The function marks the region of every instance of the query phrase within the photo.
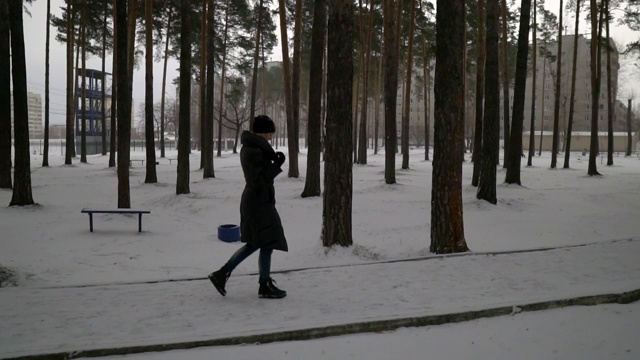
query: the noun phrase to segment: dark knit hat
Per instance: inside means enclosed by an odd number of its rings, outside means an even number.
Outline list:
[[[273,133],[276,131],[274,122],[269,116],[265,115],[260,115],[254,118],[252,128],[252,132],[259,134]]]

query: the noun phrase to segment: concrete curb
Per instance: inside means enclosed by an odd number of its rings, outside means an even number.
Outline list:
[[[404,327],[419,327],[463,322],[488,317],[494,317],[533,311],[546,310],[574,306],[589,306],[614,303],[627,304],[640,300],[640,288],[617,294],[606,294],[586,296],[494,308],[456,313],[392,319],[363,322],[260,334],[223,338],[162,344],[96,349],[34,355],[6,358],[8,360],[56,360],[73,359],[85,357],[98,357],[175,350],[181,350],[202,347],[290,341],[306,340],[361,333],[389,331]]]

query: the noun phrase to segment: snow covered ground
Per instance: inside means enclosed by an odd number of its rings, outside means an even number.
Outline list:
[[[145,167],[136,166],[131,169],[131,208],[152,210],[143,217],[143,233],[137,233],[137,216],[94,215],[94,233],[89,232],[88,216],[79,212],[83,208],[117,208],[117,180],[114,168],[107,168],[108,157],[90,156],[88,164],[63,165],[64,157],[52,156],[49,168],[40,168],[41,155],[32,155],[33,197],[40,206],[23,208],[0,207],[1,244],[0,265],[15,270],[17,286],[0,289],[0,302],[5,308],[0,314],[0,357],[67,349],[90,343],[74,343],[78,332],[97,339],[93,346],[137,345],[121,341],[124,335],[145,343],[184,340],[187,333],[203,338],[210,326],[214,334],[243,334],[260,332],[261,321],[275,322],[269,329],[277,329],[279,318],[274,316],[250,321],[241,320],[247,308],[267,310],[286,317],[277,306],[257,300],[257,256],[240,265],[228,285],[229,297],[221,298],[206,280],[144,285],[116,285],[134,282],[201,279],[222,265],[240,245],[216,240],[217,225],[239,222],[238,208],[243,181],[238,154],[226,153],[215,161],[216,179],[202,180],[199,152],[191,155],[191,195],[175,196],[176,165],[158,158],[158,184],[144,184]],[[615,166],[598,165],[603,177],[586,176],[587,159],[575,152],[571,169],[549,169],[549,155],[534,158],[534,167],[522,169],[522,187],[502,184],[505,172],[499,169],[498,202],[496,206],[477,200],[470,182],[472,163],[465,163],[463,186],[465,234],[469,248],[477,253],[535,249],[598,243],[603,244],[553,251],[559,264],[547,262],[541,252],[519,254],[503,261],[475,263],[476,257],[438,258],[449,272],[439,271],[437,264],[409,269],[405,266],[366,265],[357,271],[345,271],[345,279],[336,268],[328,279],[321,269],[273,276],[290,295],[283,303],[304,318],[297,323],[285,318],[281,327],[299,328],[306,321],[334,324],[346,319],[361,320],[348,305],[341,311],[331,311],[332,294],[360,284],[356,291],[343,295],[342,305],[367,301],[370,292],[386,288],[416,298],[433,293],[435,303],[409,301],[405,308],[401,296],[371,297],[378,300],[363,315],[379,318],[443,312],[456,309],[479,309],[496,305],[640,289],[640,271],[637,267],[640,245],[640,158],[615,157]],[[274,252],[273,271],[361,264],[429,256],[431,165],[420,150],[412,152],[411,170],[398,170],[396,186],[384,184],[384,153],[369,156],[369,166],[354,166],[353,227],[354,247],[326,250],[320,243],[322,198],[300,198],[306,170],[306,156],[300,155],[300,179],[289,179],[284,172],[276,181],[277,204],[289,242],[289,253]],[[513,346],[529,337],[513,329],[512,318],[497,318],[461,324],[304,342],[184,351],[172,358],[207,358],[202,351],[220,351],[220,357],[250,358],[265,351],[273,358],[306,358],[301,356],[284,357],[278,348],[295,353],[297,346],[347,352],[326,354],[326,358],[370,358],[372,353],[387,358],[382,351],[358,352],[364,343],[395,344],[379,348],[406,351],[407,359],[448,342],[453,352],[439,358],[473,358],[475,347],[461,346],[468,340],[484,345],[487,352],[474,358],[514,358],[520,347],[500,346],[501,333],[514,335]],[[625,334],[639,334],[638,305],[609,305],[586,309],[563,309],[548,313],[520,314],[540,338],[538,348],[551,355],[530,358],[573,358],[584,352],[584,359],[637,358],[639,351],[634,342],[629,352],[623,351]],[[167,326],[158,338],[125,319],[145,311],[126,302],[128,294],[156,310],[171,309],[176,303],[183,312],[155,319],[154,326]],[[601,341],[601,353],[579,344],[596,343],[603,331],[585,332],[583,327],[604,323],[620,335]],[[225,324],[206,324],[206,308],[224,308]],[[370,270],[381,268],[378,272],[416,271],[401,281],[403,273],[371,278]],[[515,274],[528,269],[523,263],[541,273],[531,275],[522,285]],[[117,318],[101,319],[100,308],[119,310]],[[567,333],[563,348],[543,340]],[[485,326],[496,330],[492,341],[476,330]],[[11,191],[0,191],[0,203],[10,204]],[[408,339],[425,346],[411,351]],[[184,322],[185,327],[166,325],[162,321]],[[42,348],[30,342],[33,336],[42,341]],[[558,323],[562,317],[584,319]],[[135,152],[131,157],[144,159],[144,152]],[[583,254],[572,262],[573,250]],[[75,294],[65,305],[65,294]],[[154,294],[136,298],[136,292]],[[508,289],[511,297],[501,298]],[[618,261],[627,267],[615,268]],[[629,316],[613,316],[617,311]]]

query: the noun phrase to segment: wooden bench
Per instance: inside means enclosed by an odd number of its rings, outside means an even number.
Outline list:
[[[85,213],[89,215],[90,225],[90,231],[93,232],[93,214],[97,213],[108,214],[138,214],[138,228],[139,232],[142,232],[142,214],[150,214],[150,211],[146,210],[119,209],[111,210],[104,210],[86,209],[82,209],[81,213]]]
[[[170,165],[171,165],[173,161],[177,161],[177,158],[165,158],[169,161]]]
[[[144,165],[144,161],[146,160],[143,159],[131,159],[129,160],[130,166],[131,167],[132,167],[134,162],[138,162],[141,164],[139,165]]]

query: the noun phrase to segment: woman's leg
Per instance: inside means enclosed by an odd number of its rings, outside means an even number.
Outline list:
[[[245,245],[235,252],[228,261],[221,269],[227,273],[231,273],[239,264],[258,249],[258,247],[253,246],[249,244],[245,244]]]
[[[270,279],[270,272],[271,258],[273,249],[267,249],[261,248],[259,256],[259,282],[264,283]]]

